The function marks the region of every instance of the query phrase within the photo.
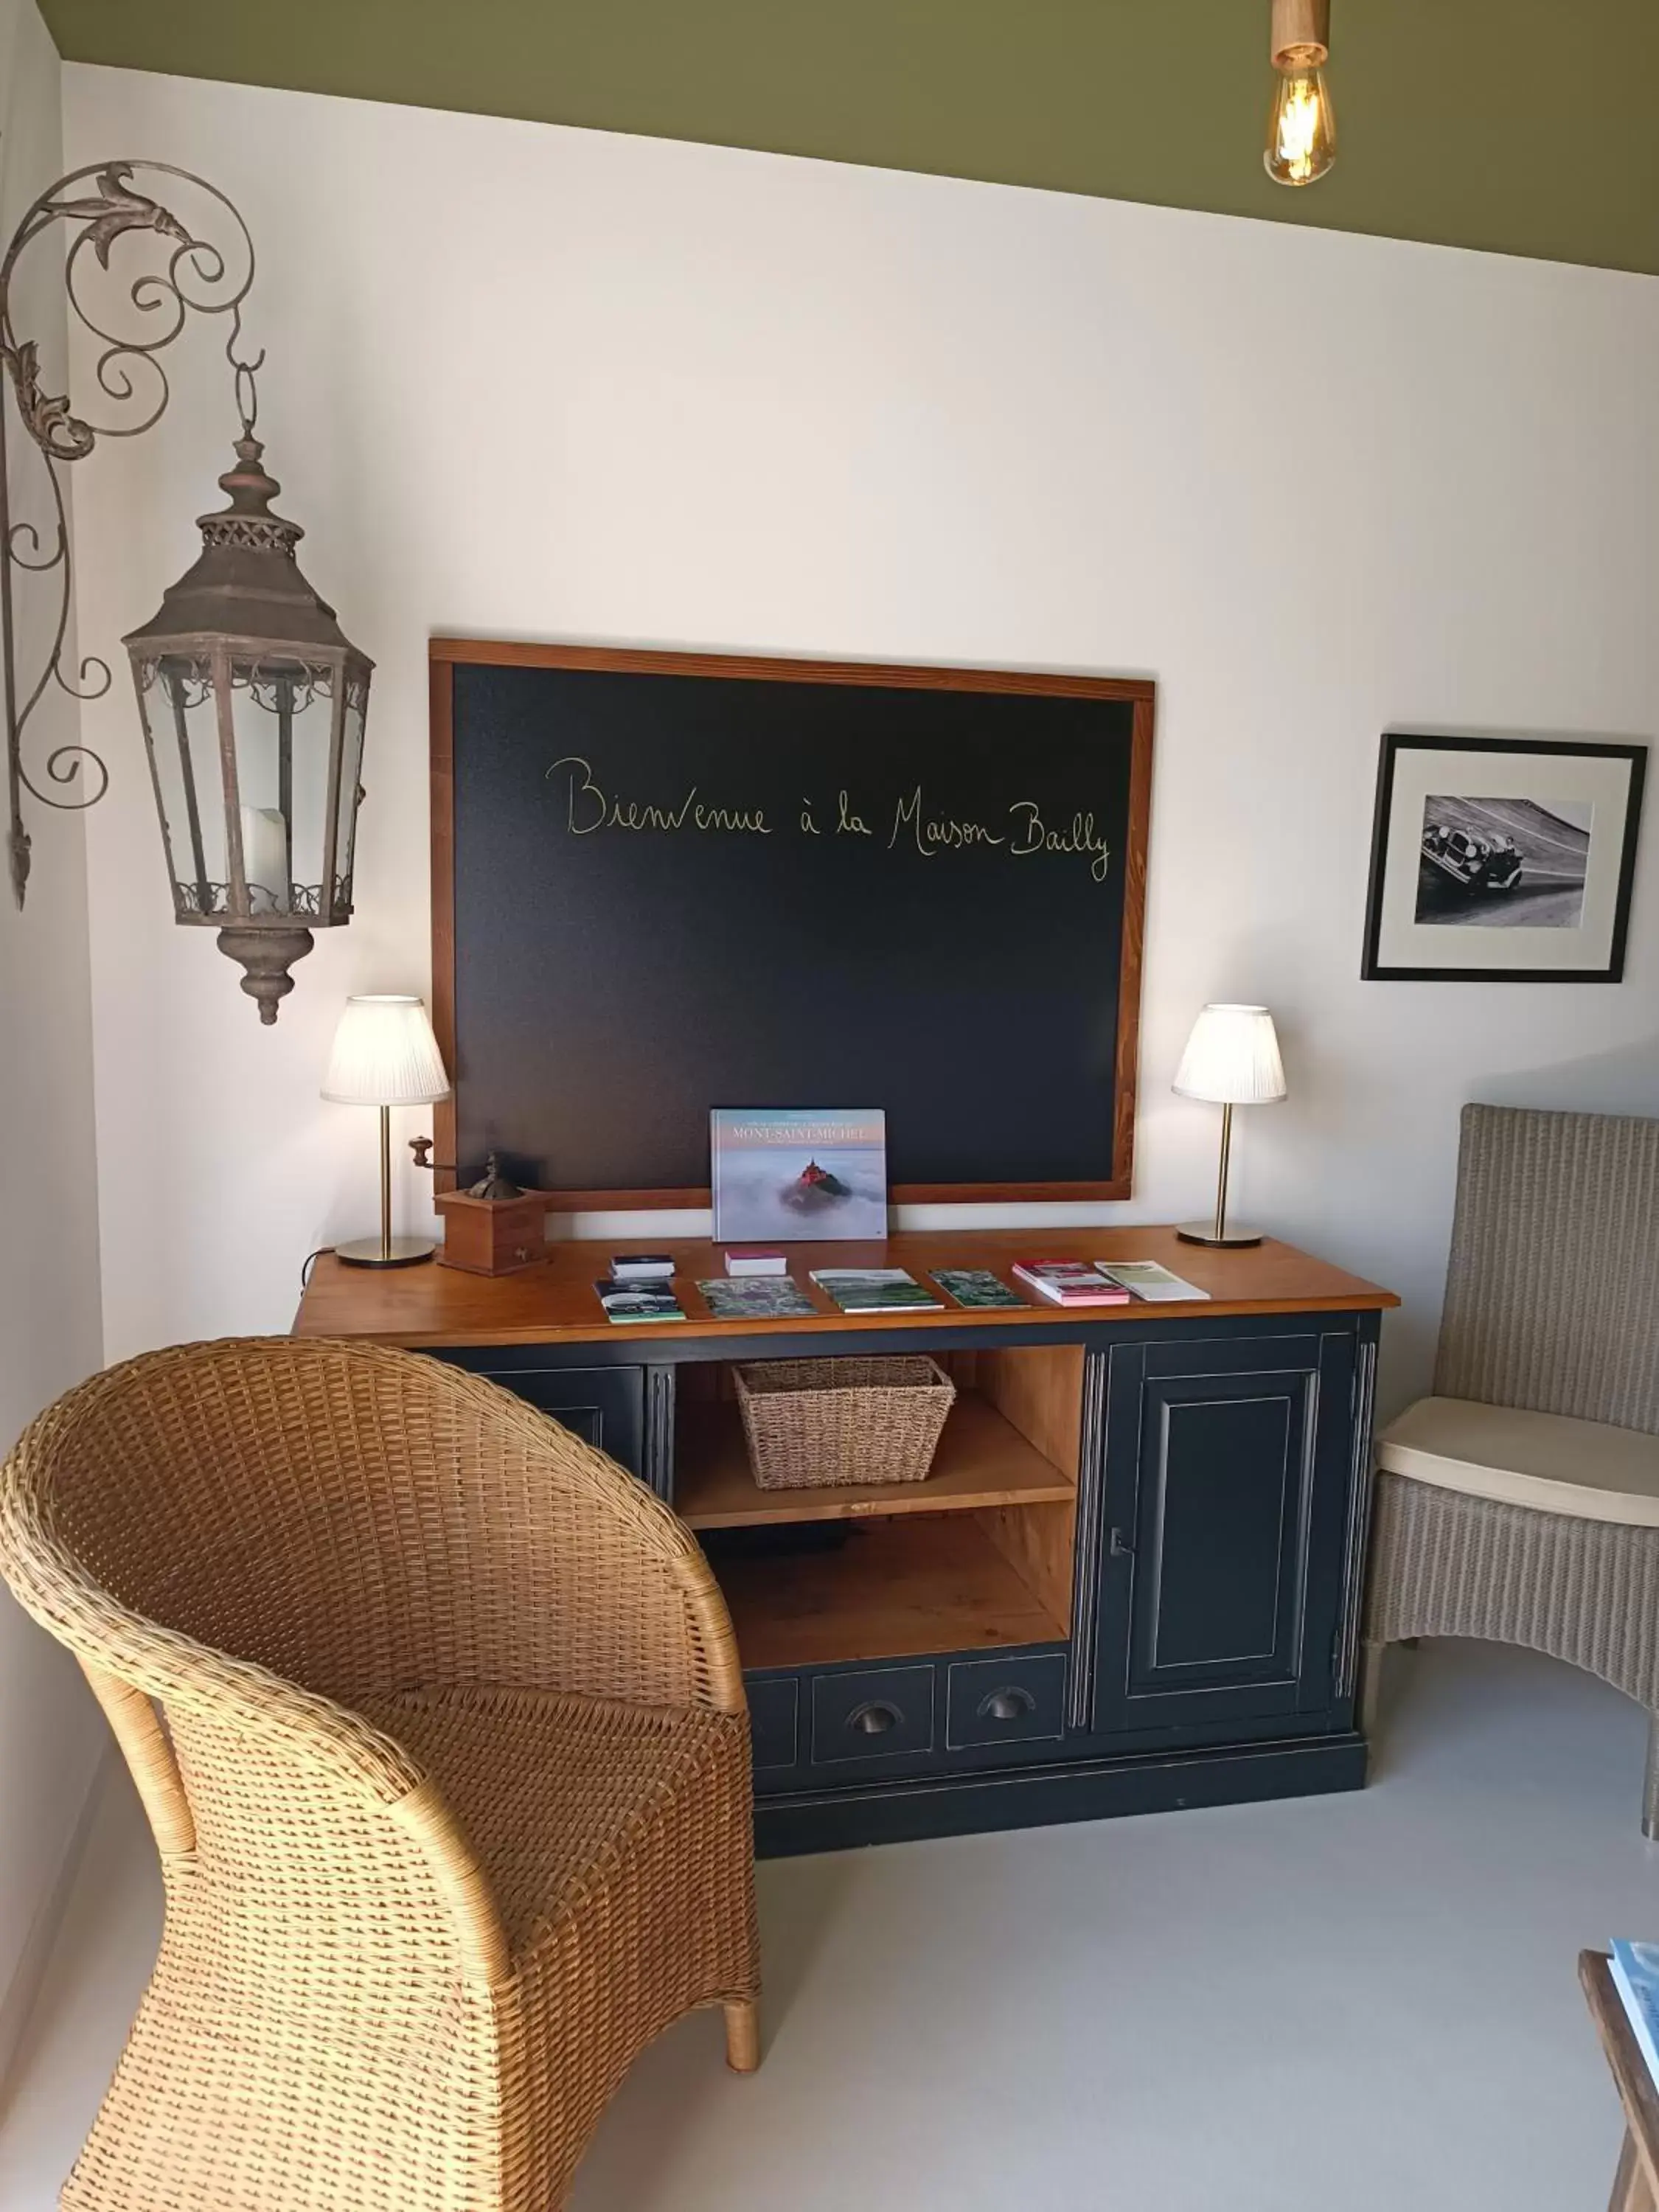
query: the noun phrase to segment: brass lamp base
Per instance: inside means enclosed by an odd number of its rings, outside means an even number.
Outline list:
[[[402,1236],[383,1240],[378,1237],[360,1239],[335,1246],[334,1255],[342,1262],[354,1266],[373,1267],[398,1267],[416,1264],[433,1257],[437,1247],[433,1241]]]
[[[380,1137],[380,1233],[376,1237],[355,1240],[335,1246],[335,1256],[347,1265],[368,1267],[400,1267],[430,1260],[437,1249],[434,1240],[392,1234],[390,1109],[382,1105],[379,1110]]]
[[[1215,1213],[1212,1220],[1190,1222],[1178,1226],[1175,1233],[1182,1240],[1212,1248],[1251,1247],[1261,1243],[1263,1233],[1257,1229],[1233,1225],[1227,1221],[1226,1208],[1231,1139],[1232,1103],[1223,1102],[1219,1163]]]

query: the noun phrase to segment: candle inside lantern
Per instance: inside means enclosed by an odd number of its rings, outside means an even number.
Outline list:
[[[249,891],[250,911],[256,914],[287,910],[290,899],[286,824],[279,809],[244,806],[240,809],[245,874]]]

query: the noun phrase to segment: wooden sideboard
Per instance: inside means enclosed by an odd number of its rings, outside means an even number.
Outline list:
[[[728,1598],[745,1665],[753,1723],[759,1849],[770,1853],[1360,1787],[1366,1755],[1353,1716],[1377,1330],[1394,1294],[1280,1243],[1215,1251],[1180,1243],[1168,1229],[896,1235],[883,1246],[796,1246],[792,1271],[816,1306],[810,1319],[722,1323],[708,1316],[694,1285],[724,1272],[718,1247],[674,1243],[685,1322],[612,1326],[592,1293],[616,1243],[551,1245],[546,1263],[494,1280],[431,1266],[375,1273],[319,1259],[297,1316],[296,1334],[365,1339],[422,1349],[495,1379],[610,1453],[670,1503],[700,1535]],[[952,1374],[959,1392],[927,1483],[763,1492],[750,1478],[728,1373],[738,1360],[927,1351]],[[807,1280],[819,1265],[991,1266],[1033,1252],[1060,1258],[1157,1258],[1212,1295],[1209,1302],[1064,1311],[1046,1306],[844,1317]]]

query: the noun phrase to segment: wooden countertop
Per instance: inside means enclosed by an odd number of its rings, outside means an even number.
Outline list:
[[[896,1233],[884,1243],[801,1243],[790,1246],[791,1273],[814,1304],[814,1314],[783,1320],[715,1321],[708,1316],[695,1283],[724,1275],[724,1248],[705,1241],[651,1243],[674,1255],[684,1322],[618,1326],[605,1319],[592,1290],[617,1250],[643,1247],[641,1238],[550,1243],[546,1261],[507,1277],[481,1278],[433,1263],[383,1271],[345,1266],[329,1254],[319,1258],[295,1320],[295,1334],[367,1339],[404,1346],[459,1347],[532,1343],[559,1345],[690,1338],[749,1337],[774,1329],[781,1335],[890,1328],[915,1331],[1050,1323],[1059,1328],[1164,1315],[1178,1317],[1387,1309],[1400,1304],[1394,1293],[1272,1238],[1252,1249],[1215,1249],[1182,1243],[1169,1227]],[[943,1311],[846,1316],[808,1279],[813,1267],[901,1266],[921,1280],[934,1267],[986,1267],[1006,1279],[1012,1261],[1029,1258],[1156,1260],[1212,1295],[1208,1301],[1065,1310],[1030,1298],[1026,1309],[973,1310],[946,1304]]]

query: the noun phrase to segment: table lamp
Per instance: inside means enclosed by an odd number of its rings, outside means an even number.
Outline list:
[[[1261,1242],[1261,1231],[1229,1226],[1225,1219],[1233,1106],[1279,1102],[1287,1095],[1284,1070],[1273,1024],[1268,1011],[1261,1006],[1213,1004],[1204,1006],[1194,1023],[1172,1086],[1179,1095],[1220,1103],[1223,1109],[1216,1208],[1213,1221],[1182,1224],[1176,1232],[1183,1240],[1207,1246],[1247,1247]]]
[[[320,1096],[333,1103],[376,1106],[380,1110],[381,1222],[380,1236],[336,1245],[336,1257],[351,1265],[371,1267],[401,1267],[430,1259],[436,1248],[432,1240],[392,1235],[391,1108],[434,1103],[447,1096],[450,1084],[422,999],[409,995],[378,994],[349,997],[335,1036]]]

